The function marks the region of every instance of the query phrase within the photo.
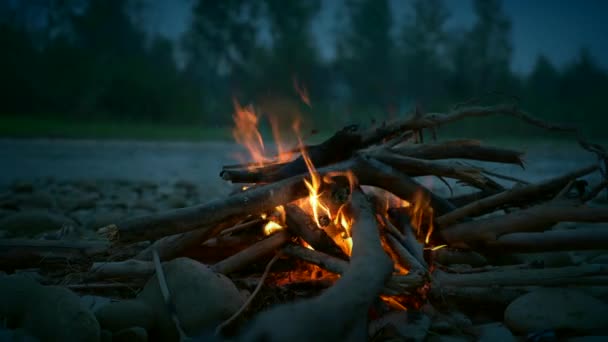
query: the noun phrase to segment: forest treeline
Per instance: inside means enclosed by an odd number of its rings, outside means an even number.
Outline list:
[[[475,22],[468,28],[445,28],[450,15],[442,0],[412,0],[410,15],[398,23],[394,22],[388,0],[347,0],[339,15],[334,58],[323,58],[311,30],[311,21],[321,9],[322,1],[242,0],[195,0],[191,24],[178,41],[147,33],[139,17],[145,2],[138,0],[49,0],[25,2],[16,6],[5,3],[0,23],[0,92],[2,96],[0,111],[3,116],[51,117],[77,121],[102,120],[213,125],[229,125],[234,97],[242,103],[255,103],[261,112],[278,115],[302,111],[317,124],[335,127],[349,122],[400,115],[417,106],[423,110],[443,110],[463,101],[508,102],[517,101],[521,107],[543,118],[581,124],[590,134],[601,135],[605,108],[603,101],[608,93],[608,75],[584,49],[566,66],[557,69],[546,56],[539,56],[532,71],[526,75],[515,74],[510,67],[512,58],[511,23],[498,0],[473,0]],[[310,97],[312,108],[308,107],[294,88]]]

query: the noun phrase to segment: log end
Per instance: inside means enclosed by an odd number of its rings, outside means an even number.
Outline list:
[[[119,231],[118,227],[114,224],[112,224],[98,229],[97,232],[98,235],[112,242],[120,240],[119,239]]]

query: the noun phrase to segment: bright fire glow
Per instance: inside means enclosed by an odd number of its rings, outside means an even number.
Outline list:
[[[267,236],[272,234],[278,231],[283,229],[283,226],[273,221],[268,221],[264,227],[264,234]]]
[[[252,106],[243,107],[235,100],[233,101],[235,110],[233,117],[236,126],[235,127],[232,132],[236,141],[247,149],[254,162],[250,167],[258,167],[263,165],[267,160],[264,156],[264,143],[261,135],[257,128],[258,122],[258,118]]]
[[[232,132],[236,141],[247,149],[253,162],[249,164],[248,169],[253,169],[268,164],[285,162],[291,160],[293,153],[285,150],[281,140],[279,124],[278,120],[273,117],[269,117],[270,122],[277,149],[277,159],[268,158],[265,154],[265,147],[263,138],[258,128],[259,122],[259,117],[255,112],[253,106],[241,106],[236,99],[233,100],[235,112],[233,116],[235,126]]]
[[[268,221],[265,225],[263,229],[264,235],[267,236],[285,228],[284,228],[286,216],[284,207],[281,205],[276,207],[274,212],[270,216],[265,213],[263,213],[259,216],[263,219],[268,219]]]
[[[321,212],[325,214],[331,221],[332,218],[331,213],[328,207],[321,202],[320,198],[321,194],[320,190],[322,183],[322,179],[316,170],[310,158],[302,141],[299,129],[299,121],[296,121],[293,126],[295,132],[298,138],[298,141],[301,154],[306,164],[308,170],[311,177],[311,181],[304,179],[304,182],[309,192],[308,201],[313,214],[313,218],[318,227],[322,228],[319,217]]]
[[[343,247],[345,253],[349,256],[352,254],[352,247],[353,243],[351,233],[352,224],[352,220],[347,217],[343,210],[344,206],[342,206],[339,210],[333,222],[335,225],[342,228],[343,232],[340,236],[343,243],[337,243]]]

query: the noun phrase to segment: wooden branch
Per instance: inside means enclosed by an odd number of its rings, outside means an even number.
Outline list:
[[[462,287],[458,286],[446,287],[431,287],[430,296],[434,301],[445,301],[449,305],[456,304],[463,308],[471,308],[472,304],[475,308],[486,307],[495,308],[501,312],[515,299],[527,293],[542,288],[539,286],[509,286],[491,285],[493,286],[475,287]],[[608,297],[608,286],[568,286],[567,289],[576,289],[595,297],[604,298]]]
[[[77,259],[87,259],[93,256],[107,252],[109,244],[102,241],[83,241],[47,240],[21,239],[0,239],[0,268],[6,269],[25,268],[40,266],[42,264],[46,264]]]
[[[357,167],[352,169],[359,180],[359,184],[374,186],[381,188],[390,192],[402,199],[411,201],[417,192],[421,192],[424,197],[430,199],[430,204],[437,215],[442,215],[454,209],[454,206],[448,201],[430,191],[414,180],[393,168],[377,160],[370,158],[360,157],[355,164]]]
[[[343,274],[348,268],[348,262],[315,250],[308,249],[299,245],[288,245],[283,248],[283,253],[310,263],[320,267],[330,272],[338,274]],[[394,295],[403,294],[407,292],[412,291],[423,286],[425,282],[425,277],[421,274],[417,274],[413,273],[405,275],[397,275],[393,274],[391,278],[387,281],[382,291],[383,294],[390,295]]]
[[[496,194],[502,192],[498,190],[482,190],[463,194],[456,195],[448,198],[446,200],[453,204],[457,208],[462,207],[471,203],[479,200]]]
[[[455,158],[504,163],[519,165],[523,167],[523,162],[521,158],[524,153],[519,151],[481,145],[479,141],[473,140],[453,140],[440,143],[422,144],[415,144],[391,148],[390,151],[404,156],[421,159],[434,160]]]
[[[219,262],[212,266],[213,270],[219,273],[228,274],[238,271],[267,256],[275,252],[284,244],[289,241],[290,235],[287,231],[281,230],[271,235],[267,238],[256,243],[234,255],[224,260]]]
[[[317,168],[348,159],[357,150],[361,147],[361,136],[357,126],[353,125],[343,128],[327,140],[317,145],[308,146],[306,151],[312,163]],[[244,182],[249,183],[261,183],[271,182],[307,172],[308,170],[306,163],[302,155],[292,161],[283,164],[279,167],[274,166],[261,168],[253,171],[224,169],[220,175],[225,180],[240,183]]]
[[[427,128],[435,128],[452,122],[471,117],[481,117],[493,115],[502,115],[514,117],[534,126],[553,131],[572,132],[576,132],[576,129],[570,126],[549,123],[535,118],[511,105],[499,105],[495,106],[475,106],[455,109],[446,114],[436,113],[431,113],[424,115],[415,115],[409,118],[401,120],[367,131],[362,138],[362,145],[367,146],[379,142],[399,132],[403,132],[409,130],[421,130]]]
[[[348,159],[356,151],[404,134],[408,131],[419,131],[425,128],[434,128],[447,123],[470,117],[478,117],[498,114],[516,117],[532,125],[550,130],[575,132],[575,128],[548,123],[533,117],[511,105],[497,105],[499,106],[462,108],[449,112],[448,114],[430,113],[426,115],[416,115],[404,120],[400,120],[364,131],[360,131],[357,126],[347,126],[326,141],[318,145],[308,146],[308,153],[312,162],[317,168]],[[265,166],[257,170],[251,171],[249,167],[238,169],[226,167],[221,174],[222,178],[233,182],[250,183],[270,182],[286,178],[308,171],[301,155],[294,160],[278,167],[274,165]],[[512,157],[511,153],[504,151],[493,151],[501,157]],[[490,154],[488,150],[479,153]]]
[[[97,232],[112,241],[123,243],[161,238],[165,236],[197,230],[200,231],[187,239],[198,238],[192,244],[200,243],[204,239],[214,235],[249,215],[262,213],[279,205],[291,202],[308,194],[301,177],[295,177],[263,186],[225,198],[212,201],[202,205],[174,210],[127,220],[101,229]],[[162,258],[164,253],[161,248],[159,251]]]
[[[553,230],[540,233],[517,233],[507,234],[500,237],[486,246],[488,251],[513,252],[525,252],[564,251],[604,249],[608,246],[608,231],[604,229],[599,228],[597,229],[581,229],[559,230]]]
[[[349,265],[347,261],[337,258],[315,250],[311,250],[302,246],[293,244],[287,244],[282,250],[285,255],[291,256],[313,264],[333,273],[342,274],[348,269]]]
[[[538,198],[558,191],[572,180],[583,176],[597,170],[597,165],[590,165],[583,168],[573,171],[561,176],[544,181],[540,183],[517,187],[479,200],[468,204],[439,217],[436,221],[440,228],[448,226],[466,217],[472,217],[491,212],[509,203],[520,203],[524,200],[529,200],[531,198]]]
[[[395,238],[387,233],[386,238],[390,246],[395,253],[399,258],[399,260],[405,268],[406,268],[412,273],[427,273],[428,271],[401,243]]]
[[[143,261],[130,259],[130,260],[115,262],[94,262],[87,275],[87,279],[98,279],[121,278],[145,278],[153,275],[155,271],[155,267],[153,263],[149,261]]]
[[[461,223],[440,231],[441,235],[446,242],[454,247],[468,247],[472,244],[486,244],[495,241],[502,235],[510,233],[542,231],[558,222],[608,222],[608,212],[606,208],[575,206],[570,203],[550,202],[522,210],[516,211],[502,216]]]
[[[452,164],[452,165],[431,161],[403,156],[384,150],[379,150],[373,153],[373,157],[405,173],[410,176],[419,176],[432,175],[457,179],[468,184],[480,189],[491,189],[489,190],[503,189],[500,185],[484,175],[479,168]]]
[[[556,286],[579,285],[608,285],[608,265],[590,264],[585,265],[554,268],[524,269],[513,269],[463,274],[447,273],[440,270],[433,271],[433,278],[434,286],[445,287],[472,287],[495,286]]]
[[[400,210],[390,209],[388,212],[389,218],[395,222],[395,223],[404,234],[403,246],[412,254],[425,269],[428,269],[428,265],[424,257],[424,245],[418,241],[413,229],[410,223],[411,219],[406,213]]]
[[[349,259],[345,253],[324,230],[317,227],[311,216],[295,205],[290,204],[290,205],[285,206],[287,228],[293,235],[301,237],[306,242],[316,250],[338,257],[345,260]]]
[[[333,286],[317,297],[299,302],[277,306],[257,316],[243,336],[241,340],[259,340],[263,339],[279,341],[298,340],[363,340],[367,338],[367,311],[372,302],[377,298],[393,268],[393,264],[382,248],[376,220],[363,193],[358,190],[354,192],[349,206],[353,220],[353,250],[349,268]]]

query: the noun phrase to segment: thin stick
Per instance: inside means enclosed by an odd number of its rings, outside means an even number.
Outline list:
[[[440,228],[444,228],[464,218],[487,213],[508,203],[515,203],[525,198],[542,195],[553,191],[557,191],[567,184],[570,180],[578,178],[597,170],[597,165],[593,164],[571,172],[536,184],[532,184],[520,187],[516,187],[479,200],[468,204],[439,217],[436,221]]]
[[[225,327],[229,325],[234,321],[247,309],[261,289],[264,282],[267,277],[272,266],[279,258],[281,253],[276,253],[272,259],[268,262],[265,268],[264,272],[257,285],[255,289],[244,304],[242,305],[240,309],[229,318],[216,327],[215,334],[217,337]]]
[[[186,341],[188,337],[182,328],[179,320],[177,314],[175,306],[171,299],[169,290],[161,263],[159,255],[157,251],[153,251],[153,260],[161,293],[163,297],[166,306],[176,327],[180,337],[180,341]]]

